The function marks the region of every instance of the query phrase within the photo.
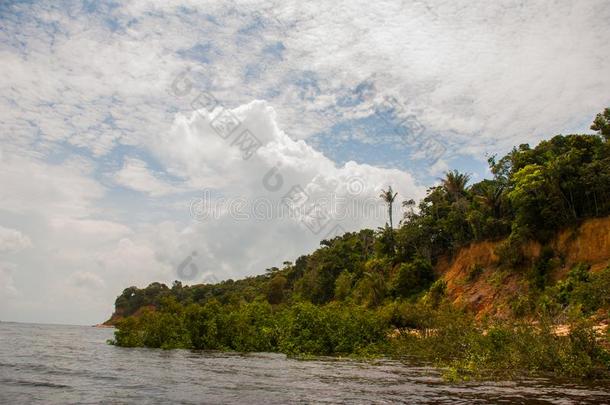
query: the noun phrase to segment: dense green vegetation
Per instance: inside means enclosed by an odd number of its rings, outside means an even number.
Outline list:
[[[438,186],[431,187],[416,209],[414,200],[402,202],[406,213],[396,230],[389,224],[377,230],[363,230],[322,241],[319,249],[279,268],[268,269],[264,275],[214,284],[184,286],[176,280],[171,288],[156,282],[143,289],[129,287],[116,299],[116,314],[120,316],[114,343],[121,346],[136,346],[247,351],[273,351],[296,355],[383,355],[395,357],[416,356],[446,367],[449,378],[490,377],[518,372],[551,372],[566,376],[587,377],[608,374],[610,363],[604,339],[598,339],[588,319],[593,315],[607,317],[610,306],[610,269],[592,274],[585,263],[577,266],[560,282],[551,282],[548,275],[558,264],[560,254],[547,246],[534,262],[528,262],[520,247],[532,239],[544,244],[560,229],[577,225],[586,218],[610,215],[610,108],[596,117],[592,127],[599,135],[559,135],[536,146],[521,145],[503,157],[488,158],[493,177],[471,185],[467,174],[449,171]],[[446,283],[434,276],[434,266],[441,255],[451,254],[473,241],[505,239],[498,252],[505,272],[520,272],[529,284],[528,293],[512,303],[513,320],[476,320],[465,309],[452,307],[445,298]],[[389,187],[380,197],[388,204],[389,212],[397,196]],[[552,328],[558,322],[571,325],[568,335],[558,336]],[[474,282],[484,269],[474,266],[467,277]]]

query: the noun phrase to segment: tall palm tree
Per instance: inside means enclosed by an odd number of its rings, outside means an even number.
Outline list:
[[[393,203],[398,193],[394,192],[391,186],[390,187],[389,185],[387,190],[382,190],[380,197],[382,200],[388,204],[388,214],[389,216],[390,228],[393,228],[392,211],[392,209]]]
[[[445,172],[445,178],[441,179],[442,185],[446,192],[456,200],[465,193],[467,183],[471,179],[469,174],[460,173],[456,170]]]

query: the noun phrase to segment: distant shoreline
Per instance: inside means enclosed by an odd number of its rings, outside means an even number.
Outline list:
[[[114,326],[113,325],[101,324],[94,324],[96,325],[92,325],[92,327],[97,328],[114,328]]]

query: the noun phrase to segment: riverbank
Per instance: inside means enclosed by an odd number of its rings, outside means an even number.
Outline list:
[[[423,303],[393,303],[371,310],[351,305],[330,304],[325,306],[318,306],[307,303],[296,303],[290,306],[276,307],[260,302],[230,307],[212,303],[201,306],[193,305],[184,307],[174,302],[168,302],[157,311],[146,311],[137,318],[128,318],[118,323],[113,344],[128,347],[149,347],[167,349],[181,348],[245,352],[277,352],[299,357],[324,356],[346,356],[354,358],[387,357],[400,360],[407,358],[429,362],[443,370],[446,378],[456,380],[515,378],[549,373],[555,376],[577,379],[607,379],[610,375],[610,354],[607,349],[607,336],[596,332],[594,323],[582,317],[576,317],[567,324],[558,325],[548,318],[535,325],[527,321],[497,321],[481,322],[471,314],[445,302],[436,307]],[[391,335],[397,325],[412,332]]]

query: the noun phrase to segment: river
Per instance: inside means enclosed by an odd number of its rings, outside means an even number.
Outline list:
[[[443,381],[438,371],[433,368],[406,364],[389,360],[360,361],[326,358],[306,361],[287,358],[283,355],[262,353],[236,354],[194,351],[120,348],[106,344],[106,340],[112,337],[114,330],[80,326],[26,324],[1,322],[0,327],[0,403],[12,404],[51,403],[59,404],[80,403],[157,403],[214,404],[223,403],[250,404],[321,403],[465,403],[610,403],[610,384],[585,385],[539,378],[508,382],[495,382],[452,384]]]

